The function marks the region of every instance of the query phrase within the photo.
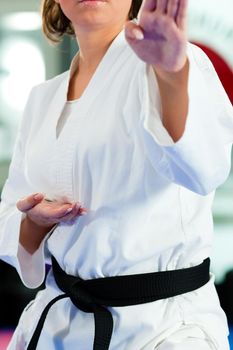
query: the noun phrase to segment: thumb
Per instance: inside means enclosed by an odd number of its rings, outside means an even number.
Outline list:
[[[141,27],[135,23],[131,21],[128,21],[125,25],[125,35],[126,39],[130,41],[135,40],[143,40],[144,38],[144,36],[143,31]]]
[[[22,212],[26,212],[33,208],[36,205],[41,202],[44,198],[44,194],[40,193],[36,193],[28,196],[24,198],[19,200],[16,204],[17,208]]]

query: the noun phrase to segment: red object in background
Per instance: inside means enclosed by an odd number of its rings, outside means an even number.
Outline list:
[[[233,71],[230,67],[225,61],[223,57],[222,57],[216,52],[212,49],[202,44],[196,42],[192,42],[198,46],[205,52],[212,62],[219,77],[227,93],[232,104],[233,104]]]
[[[10,331],[6,331],[0,330],[0,350],[6,350],[7,347],[9,343],[12,336],[12,333],[14,333]]]

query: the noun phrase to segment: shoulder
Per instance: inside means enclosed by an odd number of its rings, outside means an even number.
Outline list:
[[[205,52],[198,46],[192,43],[188,42],[187,49],[187,54],[191,65],[194,65],[202,71],[214,70],[213,69],[213,65],[211,61]]]
[[[60,85],[64,82],[66,82],[69,77],[69,70],[63,73],[58,75],[51,79],[47,80],[44,82],[34,86],[31,90],[28,97],[23,113],[20,126],[21,132],[29,132],[29,129],[41,122],[43,117],[46,113],[48,107],[53,97]]]
[[[33,97],[40,100],[43,99],[44,102],[46,102],[46,100],[50,100],[54,93],[63,82],[66,82],[69,76],[69,71],[65,71],[65,72],[60,74],[33,87],[31,93],[31,97]]]

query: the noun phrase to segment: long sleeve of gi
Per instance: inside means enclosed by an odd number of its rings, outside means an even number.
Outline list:
[[[0,210],[0,258],[6,262],[14,266],[18,272],[23,282],[27,287],[34,288],[38,287],[43,281],[45,274],[44,247],[44,242],[42,242],[38,250],[32,255],[26,252],[24,248],[19,243],[20,224],[25,214],[19,211],[16,206],[16,202],[20,199],[27,196],[35,191],[27,181],[25,176],[24,155],[25,146],[30,127],[30,122],[33,113],[32,109],[33,103],[32,103],[34,92],[34,88],[30,94],[18,132],[16,141],[7,179],[4,186],[1,197]]]
[[[184,133],[178,142],[174,142],[163,125],[161,118],[161,113],[156,106],[160,105],[159,94],[154,92],[158,89],[154,72],[151,66],[147,65],[144,82],[141,89],[142,109],[142,120],[144,128],[144,138],[146,151],[155,169],[161,174],[171,181],[181,185],[193,191],[202,195],[206,195],[216,189],[220,184],[224,182],[228,175],[230,170],[231,146],[233,139],[233,113],[232,106],[210,61],[202,50],[193,44],[188,44],[187,52],[190,64],[189,81],[188,85],[189,103],[189,109]]]

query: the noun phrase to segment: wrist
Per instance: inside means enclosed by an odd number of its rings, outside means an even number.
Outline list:
[[[39,247],[44,238],[48,232],[52,229],[54,225],[52,225],[49,227],[44,227],[40,226],[33,221],[26,215],[24,219],[23,219],[21,223],[19,241],[22,246],[31,254],[33,254]]]
[[[189,68],[189,61],[187,55],[182,66],[182,68],[176,71],[167,71],[157,66],[152,65],[154,71],[158,80],[158,82],[177,88],[177,85],[179,85],[183,83],[183,82],[187,82],[188,78]]]

